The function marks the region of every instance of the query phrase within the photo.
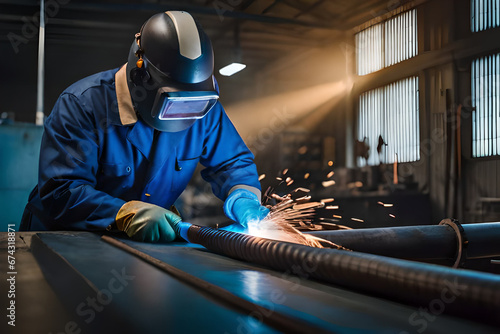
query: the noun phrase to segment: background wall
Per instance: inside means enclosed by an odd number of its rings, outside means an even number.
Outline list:
[[[419,55],[412,59],[363,77],[356,77],[353,62],[355,54],[353,36],[356,30],[335,36],[335,43],[292,55],[265,68],[256,76],[255,83],[258,87],[253,98],[243,98],[225,106],[231,117],[249,143],[259,138],[255,131],[261,131],[261,141],[266,141],[266,129],[272,128],[273,110],[286,110],[290,115],[285,132],[308,134],[313,142],[316,135],[321,137],[318,142],[322,144],[325,138],[335,138],[331,153],[336,168],[352,167],[352,137],[355,130],[355,119],[357,99],[360,93],[411,75],[419,75],[420,89],[421,158],[418,162],[402,164],[399,168],[400,178],[418,183],[418,192],[429,195],[434,224],[446,217],[455,217],[464,222],[490,221],[500,219],[494,199],[499,197],[500,181],[500,167],[498,158],[470,159],[471,116],[470,63],[477,56],[500,51],[500,28],[473,35],[470,30],[470,0],[441,1],[427,1],[418,5]],[[254,150],[261,172],[273,175],[285,168],[301,167],[296,175],[313,170],[318,172],[326,168],[324,164],[313,168],[295,163],[290,167],[284,163],[283,131],[275,131],[274,139]],[[461,172],[458,176],[457,135],[457,110],[461,106]],[[237,96],[237,85],[228,90],[233,96]],[[330,160],[320,158],[321,163]],[[355,176],[347,182],[357,180]],[[321,151],[321,155],[329,154]]]
[[[240,20],[243,39],[242,59],[249,62],[248,68],[233,77],[216,76],[221,88],[221,100],[228,114],[256,156],[259,172],[267,175],[262,184],[264,189],[275,183],[275,178],[287,168],[296,185],[315,187],[318,195],[346,195],[357,197],[379,190],[392,191],[392,165],[361,169],[354,166],[354,142],[358,98],[361,93],[411,75],[419,75],[421,160],[401,165],[398,172],[402,182],[417,186],[410,191],[429,196],[432,215],[429,223],[436,223],[444,217],[456,217],[465,222],[500,220],[500,210],[493,200],[500,198],[500,162],[498,158],[470,159],[471,120],[470,63],[475,57],[500,51],[500,28],[474,34],[470,33],[470,0],[424,0],[418,1],[364,1],[358,9],[331,5],[338,13],[329,17],[325,11],[317,10],[316,15],[325,17],[321,27],[313,26],[313,20],[288,27]],[[157,4],[143,5],[137,10],[130,6],[115,13],[111,4],[96,11],[86,21],[76,16],[79,0],[67,4],[74,9],[68,14],[62,10],[47,22],[45,110],[48,115],[59,94],[76,80],[99,71],[117,67],[125,63],[132,36],[151,14],[148,8],[156,9]],[[7,35],[8,31],[22,34],[26,26],[19,18],[36,16],[37,3],[28,6],[18,6],[8,15],[0,15],[5,33],[0,40],[0,73],[2,77],[0,113],[14,113],[15,121],[34,122],[36,97],[37,32],[14,48]],[[391,14],[399,6],[418,9],[419,56],[360,78],[355,73],[355,55],[354,34],[370,20],[374,22]],[[214,16],[200,15],[204,26],[214,42],[217,69],[230,57],[228,50],[234,45],[233,22]],[[272,7],[273,1],[245,1],[240,9],[247,13],[273,16],[298,14],[277,5]],[[457,111],[461,104],[461,155],[456,155]],[[336,187],[324,189],[320,185],[330,171],[335,171]],[[352,188],[357,180],[365,183],[361,189]],[[226,12],[234,16],[238,10]],[[303,178],[307,172],[311,178]]]
[[[32,124],[18,124],[0,125],[0,220],[0,231],[7,231],[8,227],[18,229],[24,208],[30,193],[37,181],[37,171],[40,143],[42,135],[42,127],[35,126]]]

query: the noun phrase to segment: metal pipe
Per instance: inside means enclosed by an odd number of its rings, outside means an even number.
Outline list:
[[[500,256],[500,221],[495,223],[488,223],[466,224],[462,225],[468,240],[467,255],[468,258],[479,258]]]
[[[40,5],[40,17],[39,36],[38,59],[38,66],[37,89],[37,96],[36,117],[35,124],[41,126],[43,125],[44,119],[44,67],[45,45],[45,1],[41,0]]]
[[[413,226],[377,228],[310,232],[309,234],[334,242],[352,250],[361,252],[405,259],[420,260],[443,259],[452,259],[456,257],[458,252],[457,234],[453,228],[448,225],[426,225],[424,226]],[[467,241],[466,258],[473,259],[500,256],[500,223],[480,223],[476,224],[466,224],[462,225]]]
[[[354,252],[331,249],[323,249],[272,240],[226,231],[186,224],[180,228],[190,242],[202,245],[211,251],[237,259],[243,260],[307,278],[313,278],[413,305],[417,305],[447,313],[458,315],[494,324],[500,326],[500,276],[466,270],[456,270],[441,266]]]

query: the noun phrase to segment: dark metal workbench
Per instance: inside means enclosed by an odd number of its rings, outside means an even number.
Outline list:
[[[453,316],[424,314],[421,309],[397,303],[296,276],[274,271],[214,254],[199,246],[182,243],[156,245],[125,241],[131,246],[197,277],[226,289],[235,295],[262,306],[262,312],[254,318],[177,279],[136,257],[101,240],[99,235],[86,232],[35,233],[17,233],[16,267],[17,271],[17,315],[15,333],[63,333],[70,322],[84,333],[122,332],[127,333],[266,333],[279,332],[260,321],[269,311],[282,313],[307,323],[311,323],[327,332],[342,333],[496,333],[499,329]],[[6,255],[6,233],[2,233],[0,250]],[[0,271],[7,273],[6,261],[0,261]],[[2,279],[2,292],[7,281]]]

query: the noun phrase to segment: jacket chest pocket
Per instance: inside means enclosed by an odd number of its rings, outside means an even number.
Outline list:
[[[109,194],[117,196],[121,193],[123,189],[127,189],[133,186],[134,166],[127,164],[121,164],[101,163],[99,167],[99,172],[97,175],[97,188],[101,190],[105,190]]]
[[[182,192],[185,188],[189,182],[195,171],[199,161],[200,157],[185,159],[180,158],[176,158],[174,170],[172,180],[172,190],[177,192],[181,191]]]

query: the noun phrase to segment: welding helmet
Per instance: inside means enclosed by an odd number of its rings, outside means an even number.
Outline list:
[[[181,11],[169,11],[164,13],[156,14],[144,23],[139,33],[137,33],[130,49],[127,66],[127,80],[133,104],[138,115],[150,126],[160,131],[175,132],[184,130],[193,124],[196,120],[204,117],[217,102],[218,98],[218,92],[213,74],[214,63],[212,46],[209,38],[189,13]]]

